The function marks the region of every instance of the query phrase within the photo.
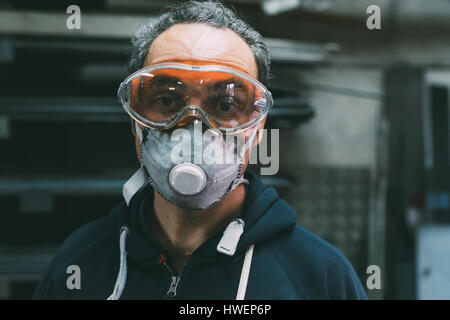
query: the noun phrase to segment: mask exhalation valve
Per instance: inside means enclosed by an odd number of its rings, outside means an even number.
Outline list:
[[[170,185],[174,190],[183,195],[195,195],[201,192],[205,188],[207,179],[206,175],[203,169],[196,165],[191,163],[181,163],[172,168],[169,175],[169,181]]]

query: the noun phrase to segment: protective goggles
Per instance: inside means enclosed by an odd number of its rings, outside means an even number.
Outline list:
[[[273,103],[271,94],[260,82],[248,75],[231,67],[220,65],[193,65],[181,63],[163,63],[150,66],[133,73],[122,82],[118,90],[118,96],[125,110],[131,117],[144,126],[159,130],[165,130],[185,125],[194,119],[200,119],[211,129],[216,129],[223,133],[235,133],[247,129],[266,116]]]

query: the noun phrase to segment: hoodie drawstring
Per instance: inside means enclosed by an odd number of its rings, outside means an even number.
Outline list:
[[[254,245],[250,245],[246,252],[242,269],[241,274],[236,300],[244,300],[245,295],[248,281],[251,264],[253,255]]]
[[[126,247],[126,239],[129,232],[128,228],[126,226],[122,226],[120,233],[120,267],[117,279],[114,288],[113,293],[106,300],[118,300],[122,294],[124,289],[127,277],[127,265],[126,254],[127,256]]]
[[[129,231],[126,226],[122,226],[120,233],[120,268],[112,294],[106,300],[118,300],[122,294],[127,280],[127,262],[126,241]],[[246,252],[242,269],[237,293],[236,300],[244,300],[246,292],[254,248],[253,244],[249,246]],[[223,239],[225,236],[226,240],[219,243],[226,243],[231,246],[233,255],[238,242],[243,231],[243,226],[244,222],[240,219],[240,221],[232,221],[224,234]],[[218,252],[223,252],[219,248],[218,244]],[[225,253],[230,255],[230,252]],[[235,228],[237,224],[239,227]]]

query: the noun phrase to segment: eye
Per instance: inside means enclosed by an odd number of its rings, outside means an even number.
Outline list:
[[[174,103],[174,99],[170,97],[159,97],[157,100],[160,104],[166,107],[170,106]]]
[[[224,112],[228,112],[232,110],[233,108],[234,107],[232,102],[220,102],[219,107],[220,111]]]

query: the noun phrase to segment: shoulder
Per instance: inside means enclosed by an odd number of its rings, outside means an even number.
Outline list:
[[[319,237],[300,225],[296,225],[293,229],[291,233],[280,238],[277,245],[277,254],[285,263],[284,267],[291,276],[293,281],[303,286],[307,284],[309,288],[307,295],[321,299],[367,299],[366,294],[358,277],[351,264],[341,251],[325,240]]]
[[[33,296],[34,299],[48,299],[55,298],[60,289],[61,284],[64,284],[67,277],[67,268],[72,265],[90,265],[92,261],[99,261],[106,255],[110,255],[116,246],[114,246],[114,237],[110,223],[107,217],[105,217],[86,224],[74,231],[63,243],[58,250],[50,263]]]
[[[297,213],[292,207],[280,198],[276,203],[273,208],[278,214],[282,211],[286,219],[292,220],[292,229],[288,232],[284,232],[281,236],[277,238],[276,242],[282,252],[287,253],[298,261],[307,258],[306,264],[312,264],[316,268],[325,268],[330,265],[337,266],[344,268],[351,268],[351,264],[345,257],[340,250],[327,241],[321,238],[297,223],[295,221]]]
[[[118,234],[115,230],[119,231],[120,226],[127,223],[126,217],[127,215],[127,206],[122,202],[111,210],[109,215],[86,224],[75,230],[63,243],[58,250],[50,266],[56,269],[60,266],[64,266],[73,262],[85,259],[91,256],[98,257],[108,252],[108,248],[117,248]]]
[[[69,262],[86,253],[86,252],[113,240],[113,235],[110,223],[106,217],[91,222],[84,225],[75,230],[64,242],[59,249],[55,257],[59,259],[62,263],[64,261]]]

